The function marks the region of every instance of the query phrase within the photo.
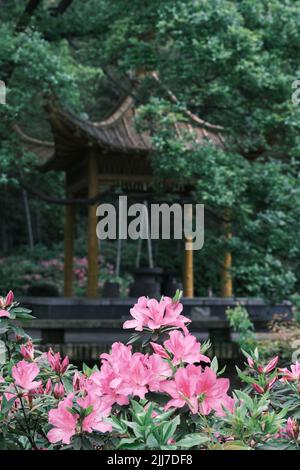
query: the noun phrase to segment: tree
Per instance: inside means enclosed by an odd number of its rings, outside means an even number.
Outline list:
[[[93,118],[108,110],[123,94],[132,93],[137,97],[139,125],[152,129],[156,150],[153,160],[153,167],[158,179],[167,175],[184,182],[196,180],[194,199],[206,204],[206,239],[204,248],[197,256],[196,272],[202,277],[197,292],[204,295],[210,286],[217,294],[219,288],[220,250],[229,249],[233,253],[236,294],[264,295],[274,299],[288,295],[299,287],[299,242],[295,234],[299,233],[300,196],[299,191],[299,127],[300,107],[292,103],[292,83],[299,73],[300,46],[298,20],[300,1],[276,0],[173,0],[144,2],[120,0],[113,2],[107,0],[69,1],[27,1],[26,12],[20,2],[2,0],[0,53],[1,79],[8,77],[8,106],[1,108],[1,181],[17,184],[19,172],[33,171],[32,156],[22,153],[17,168],[15,156],[20,151],[18,140],[11,134],[11,123],[18,121],[43,137],[48,136],[49,130],[41,124],[45,117],[42,105],[49,96],[55,94],[64,106],[70,106],[83,116]],[[179,120],[187,120],[194,124],[191,114],[221,128],[225,149],[216,149],[213,145],[197,146],[189,136],[174,136],[173,122]],[[230,239],[224,236],[223,224],[229,213],[233,235]]]

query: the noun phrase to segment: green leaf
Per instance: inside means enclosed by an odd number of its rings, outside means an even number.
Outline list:
[[[147,438],[146,443],[147,447],[154,448],[155,448],[159,447],[159,443],[153,433],[150,433],[148,437]]]
[[[93,370],[84,363],[83,362],[82,366],[84,374],[88,377],[90,377],[90,376],[93,372]]]
[[[4,433],[0,433],[0,450],[7,450],[6,440],[3,434]]]
[[[163,430],[162,435],[163,439],[163,443],[165,443],[167,442],[169,438],[174,436],[176,430],[180,423],[180,417],[178,414],[172,421],[168,422],[163,425]]]
[[[130,428],[132,429],[136,437],[139,438],[143,436],[143,427],[139,424],[135,422],[133,422],[127,421],[122,419],[121,422],[125,424]]]
[[[2,402],[1,412],[4,414],[8,413],[10,411],[14,404],[15,403],[16,397],[14,397],[9,400],[6,399],[5,395],[3,395]]]
[[[240,400],[246,404],[249,411],[253,411],[253,407],[254,407],[253,401],[249,395],[239,390],[235,390],[234,392],[239,399]]]
[[[202,434],[198,433],[193,433],[195,434],[189,434],[184,437],[178,441],[176,441],[176,445],[179,447],[186,448],[188,449],[192,447],[199,446],[209,441],[208,437]]]
[[[218,372],[218,360],[216,356],[212,359],[211,364],[211,366],[210,366],[212,370],[216,373]]]
[[[222,447],[224,451],[225,450],[251,450],[251,448],[241,441],[231,441],[224,443]]]
[[[27,313],[20,313],[16,314],[16,319],[20,319],[25,320],[35,319],[37,317],[34,317],[34,316]]]
[[[0,335],[5,334],[8,330],[8,325],[7,323],[4,325],[0,323]]]
[[[25,313],[29,314],[32,313],[32,310],[22,307],[15,307],[10,310],[10,313],[12,313],[12,312],[16,314]]]
[[[110,424],[112,425],[113,429],[120,433],[120,434],[124,434],[127,432],[127,428],[126,424],[121,422],[116,416],[112,416],[111,418],[107,418],[106,421]]]
[[[65,389],[68,395],[69,394],[73,392],[73,384],[71,379],[65,376],[62,379],[63,384]]]
[[[137,401],[133,400],[131,400],[131,404],[133,411],[137,414],[143,414],[143,415],[145,414],[145,410],[144,409]]]

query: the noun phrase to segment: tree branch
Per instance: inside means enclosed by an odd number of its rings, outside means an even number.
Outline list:
[[[34,196],[44,201],[49,203],[67,206],[71,205],[93,205],[98,202],[102,200],[106,195],[111,194],[112,188],[104,192],[98,194],[92,198],[59,198],[50,196],[42,192],[35,188],[30,184],[26,183],[24,180],[18,179],[20,186]]]
[[[27,5],[25,9],[16,26],[16,31],[19,32],[23,31],[25,29],[29,22],[31,17],[40,4],[42,0],[30,0]]]
[[[51,16],[57,17],[57,16],[61,15],[66,11],[73,1],[74,0],[61,0],[57,7],[51,9]]]
[[[225,129],[221,126],[217,125],[213,125],[201,119],[193,113],[187,109],[185,109],[184,112],[189,118],[197,124],[209,130],[214,131],[221,131]],[[173,103],[179,104],[179,101],[175,94],[162,83],[156,72],[152,72],[151,75],[154,79],[166,92],[170,99]]]

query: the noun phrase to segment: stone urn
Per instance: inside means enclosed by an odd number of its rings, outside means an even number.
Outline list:
[[[134,281],[130,288],[130,297],[134,297],[147,296],[151,298],[155,298],[159,299],[161,296],[161,284],[162,268],[148,268],[137,268],[133,271]]]
[[[102,291],[102,297],[107,298],[119,298],[120,296],[120,285],[118,282],[106,281],[105,280]]]
[[[175,295],[177,290],[181,291],[183,290],[183,286],[182,282],[178,281],[176,274],[167,274],[164,278],[164,280],[162,284],[162,294],[169,297],[173,298]]]

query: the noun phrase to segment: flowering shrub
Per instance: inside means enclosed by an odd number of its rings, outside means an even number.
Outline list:
[[[57,296],[63,292],[63,267],[64,265],[62,256],[56,256],[56,252],[50,252],[36,249],[35,259],[32,259],[32,254],[27,254],[0,258],[0,292],[8,286],[13,285],[18,295],[24,295]],[[100,293],[103,288],[105,282],[109,280],[119,283],[121,296],[124,297],[128,296],[129,287],[133,280],[131,274],[125,273],[120,276],[116,276],[114,266],[101,256],[99,256],[98,261],[101,266],[99,273],[98,285]],[[73,260],[74,264],[74,293],[78,296],[86,295],[87,283],[87,274],[88,264],[87,257],[79,257],[75,256]]]
[[[127,345],[117,342],[112,345],[111,352],[100,355],[100,364],[90,368],[85,365],[79,370],[51,349],[42,354],[18,323],[32,317],[29,311],[15,303],[13,292],[9,292],[5,298],[0,297],[0,335],[7,357],[0,370],[0,448],[5,449],[161,449],[165,450],[184,449],[295,449],[299,448],[300,378],[300,363],[281,369],[277,368],[278,356],[266,364],[261,363],[259,352],[246,353],[245,371],[236,370],[245,385],[244,389],[230,392],[230,383],[218,369],[218,361],[205,355],[210,344],[200,344],[187,328],[190,320],[182,314],[182,306],[178,295],[173,299],[164,297],[159,301],[142,297],[130,311],[132,318],[124,323],[124,328],[136,330]],[[137,341],[142,342],[143,352],[134,352],[132,344]]]

